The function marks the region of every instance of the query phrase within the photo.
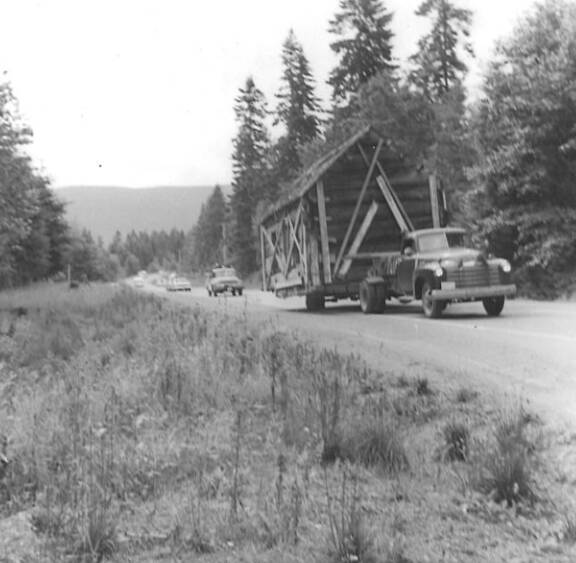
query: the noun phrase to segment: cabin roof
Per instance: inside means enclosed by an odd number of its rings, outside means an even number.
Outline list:
[[[264,222],[280,210],[285,208],[302,198],[309,190],[311,190],[327,171],[358,142],[365,141],[375,144],[380,140],[384,140],[383,136],[378,133],[371,125],[367,125],[351,136],[339,145],[327,153],[317,160],[301,173],[299,177],[290,184],[286,195],[280,199],[279,203],[267,212],[261,221]]]

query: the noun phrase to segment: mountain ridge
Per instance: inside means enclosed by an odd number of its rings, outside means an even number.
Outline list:
[[[94,237],[101,237],[106,244],[110,243],[117,230],[124,236],[133,230],[137,232],[169,231],[174,228],[188,232],[195,225],[203,203],[209,198],[215,186],[157,186],[137,188],[118,186],[93,186],[80,185],[58,187],[53,190],[57,197],[66,204],[66,219],[74,227],[88,229]]]

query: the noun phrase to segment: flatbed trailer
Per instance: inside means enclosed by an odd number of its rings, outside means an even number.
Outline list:
[[[428,174],[399,156],[385,139],[373,127],[365,127],[309,167],[292,185],[288,195],[263,217],[260,226],[260,237],[263,291],[273,291],[278,297],[305,296],[308,310],[322,309],[326,300],[358,299],[360,286],[374,262],[397,256],[403,233],[419,229],[445,226],[448,218],[444,193],[435,174]]]

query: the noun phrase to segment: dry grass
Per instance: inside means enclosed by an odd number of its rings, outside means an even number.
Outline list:
[[[259,324],[242,315],[185,308],[125,288],[95,285],[72,292],[58,286],[0,295],[0,428],[9,438],[7,452],[10,462],[0,483],[0,510],[4,517],[28,510],[50,560],[117,561],[199,560],[220,563],[226,561],[383,561],[441,560],[447,543],[455,539],[454,526],[469,534],[469,522],[451,517],[437,495],[453,498],[457,487],[452,477],[438,477],[448,467],[433,452],[444,447],[453,452],[447,456],[473,466],[477,457],[467,439],[473,423],[463,429],[454,422],[453,403],[428,377],[386,375],[368,368],[359,358],[316,347],[267,323]],[[525,424],[513,419],[502,421],[492,441],[495,452],[520,451],[528,458],[533,455]],[[451,531],[436,545],[420,540],[422,528],[441,525],[448,517]],[[478,400],[457,402],[461,415],[481,425],[486,419]],[[488,555],[511,554],[509,537],[505,534]],[[486,463],[482,475],[495,479],[497,470]],[[455,544],[456,559],[466,560],[464,549]]]

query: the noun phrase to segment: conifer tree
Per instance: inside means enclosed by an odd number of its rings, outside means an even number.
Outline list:
[[[207,268],[217,263],[223,263],[224,255],[223,248],[224,242],[223,229],[226,219],[226,202],[221,187],[217,185],[208,200],[202,207],[201,211],[192,235],[192,262],[194,267],[199,270]]]
[[[351,94],[356,93],[359,87],[382,70],[392,70],[396,67],[392,62],[392,51],[391,40],[393,36],[390,26],[393,15],[387,11],[380,0],[340,0],[340,10],[330,22],[329,32],[340,38],[331,44],[331,48],[340,58],[338,65],[331,72],[328,83],[333,89],[333,101],[343,101]]]
[[[278,163],[277,166],[278,180],[285,182],[296,176],[301,166],[298,148],[318,137],[320,133],[320,103],[314,92],[314,81],[309,64],[302,47],[291,29],[283,45],[282,54],[282,62],[283,68],[281,88],[277,94],[278,104],[276,110],[276,123],[281,123],[285,129],[285,133],[276,145]]]
[[[433,100],[440,100],[454,86],[460,83],[467,70],[467,66],[458,50],[473,57],[473,50],[468,40],[470,27],[472,19],[472,11],[456,7],[450,0],[425,0],[416,11],[416,15],[429,18],[433,21],[430,32],[419,40],[417,53],[410,58],[416,68],[410,74],[411,82],[417,86]]]
[[[267,115],[266,102],[263,94],[256,86],[252,77],[249,77],[235,100],[234,111],[239,130],[233,141],[233,174],[231,204],[232,224],[231,249],[235,257],[236,266],[243,275],[255,270],[257,266],[257,243],[256,226],[254,222],[255,213],[258,203],[266,198],[266,186],[269,180],[268,156],[269,152],[269,140],[264,121]]]

